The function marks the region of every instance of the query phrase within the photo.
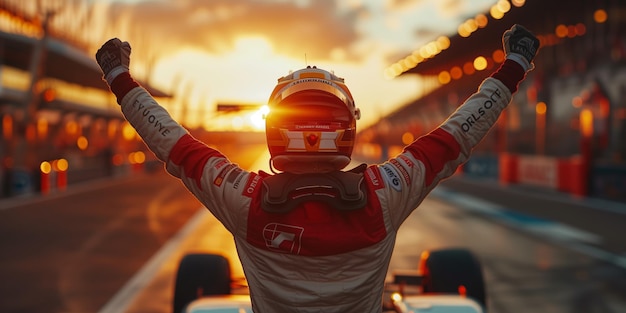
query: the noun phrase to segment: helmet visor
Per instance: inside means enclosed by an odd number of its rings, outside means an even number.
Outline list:
[[[310,127],[319,129],[321,125],[326,125],[329,130],[348,127],[352,124],[354,118],[346,106],[343,100],[330,93],[312,90],[292,94],[272,107],[267,117],[267,122],[271,124],[275,127],[287,128],[289,129]]]

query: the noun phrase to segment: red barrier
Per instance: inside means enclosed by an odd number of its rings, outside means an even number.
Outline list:
[[[47,194],[49,193],[51,188],[50,183],[50,173],[48,172],[41,171],[40,180],[40,192],[43,194]]]
[[[574,184],[572,180],[571,163],[569,159],[559,158],[557,162],[558,184],[558,190],[560,191],[569,193],[572,192]]]
[[[519,182],[518,181],[518,156],[512,154],[502,153],[499,157],[499,182],[505,185]]]
[[[565,192],[578,196],[586,196],[588,188],[588,181],[587,166],[582,156],[575,156],[573,157],[559,159],[558,163],[559,183],[559,190]]]
[[[54,190],[65,190],[67,186],[67,174],[68,164],[67,160],[63,159],[59,159],[49,162],[44,160],[40,165],[40,192],[43,194],[48,194]]]
[[[60,190],[65,190],[67,186],[67,171],[58,171],[57,174],[57,188]]]
[[[589,176],[588,169],[590,167],[583,156],[574,156],[567,158],[554,158],[551,160],[556,160],[556,185],[551,188],[578,196],[584,196],[588,195]],[[500,183],[505,185],[515,183],[520,183],[520,173],[521,169],[520,160],[521,156],[503,153],[499,159],[499,173]]]
[[[570,160],[570,167],[571,175],[572,187],[570,192],[575,195],[580,196],[588,196],[588,165],[583,157],[573,157],[568,160]]]
[[[40,192],[43,194],[48,194],[51,190],[51,186],[50,182],[51,178],[50,175],[52,172],[52,167],[50,163],[46,161],[40,163]]]

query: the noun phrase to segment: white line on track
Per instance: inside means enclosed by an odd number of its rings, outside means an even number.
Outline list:
[[[118,313],[127,311],[129,307],[137,296],[149,283],[159,270],[164,262],[172,255],[175,250],[179,248],[183,240],[199,225],[202,220],[202,216],[208,212],[203,206],[195,215],[190,218],[189,222],[158,251],[125,285],[125,286],[116,293],[97,313]]]
[[[147,286],[169,256],[173,254],[179,247],[184,239],[192,233],[195,228],[199,225],[202,219],[202,215],[209,212],[203,207],[199,212],[192,216],[187,224],[158,251],[123,287],[97,312],[100,313],[118,313],[127,311],[142,290]],[[264,151],[250,168],[255,171],[262,170],[270,172],[269,165],[269,151]]]
[[[438,187],[431,192],[431,195],[441,200],[455,205],[461,208],[487,216],[527,232],[539,235],[543,238],[547,239],[564,247],[586,255],[592,258],[602,260],[622,268],[626,269],[626,257],[611,253],[589,244],[600,243],[603,238],[595,234],[556,222],[513,213],[506,209],[491,202],[473,197],[472,196],[448,190],[442,187]]]

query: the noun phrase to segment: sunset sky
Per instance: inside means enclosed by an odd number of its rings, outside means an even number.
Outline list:
[[[410,75],[390,80],[384,77],[384,68],[441,35],[453,35],[462,22],[486,11],[498,1],[491,0],[211,0],[100,0],[88,2],[94,9],[89,21],[91,29],[89,38],[95,50],[108,38],[115,37],[129,41],[133,48],[131,68],[134,75],[180,97],[184,94],[192,112],[196,112],[199,106],[203,106],[204,125],[210,128],[224,122],[212,114],[217,103],[265,103],[278,78],[308,65],[314,65],[332,71],[345,78],[363,115],[358,127],[366,127],[419,95],[421,82],[417,77]],[[189,123],[198,123],[197,114],[192,114]]]

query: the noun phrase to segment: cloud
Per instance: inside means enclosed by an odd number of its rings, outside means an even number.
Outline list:
[[[290,55],[309,55],[319,59],[327,59],[339,49],[351,57],[356,56],[351,49],[353,44],[360,39],[355,27],[360,8],[345,8],[339,11],[334,0],[299,1],[209,0],[196,0],[180,1],[170,0],[143,2],[131,4],[115,3],[111,5],[108,13],[114,25],[111,35],[119,36],[126,35],[135,40],[157,47],[164,53],[186,46],[199,48],[213,54],[226,53],[232,49],[237,38],[241,36],[258,36],[266,38],[273,46],[274,51],[279,54]]]
[[[412,7],[420,4],[427,0],[388,0],[387,5],[390,9],[395,10],[403,10],[407,8],[408,7]]]

